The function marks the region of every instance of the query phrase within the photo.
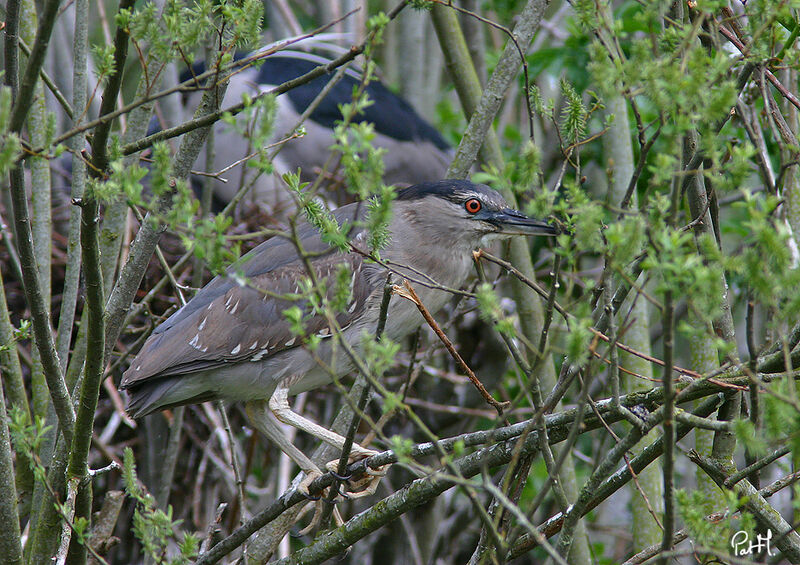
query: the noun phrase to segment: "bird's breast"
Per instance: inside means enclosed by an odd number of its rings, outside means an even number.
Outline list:
[[[391,260],[393,283],[402,286],[404,279],[409,281],[425,307],[432,314],[436,314],[454,295],[446,289],[457,290],[464,284],[472,268],[471,249],[467,250],[451,248],[438,257],[418,255],[411,257],[407,255],[399,260]],[[403,338],[425,322],[416,305],[411,300],[395,294],[391,299],[387,316],[385,331],[389,338],[395,340]],[[372,295],[364,325],[367,331],[374,332],[377,323],[383,292],[383,284]],[[385,280],[388,271],[382,270],[378,280]]]

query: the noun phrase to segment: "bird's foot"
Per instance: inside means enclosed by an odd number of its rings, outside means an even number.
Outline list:
[[[322,475],[321,471],[314,469],[304,470],[305,476],[299,484],[297,488],[300,493],[311,502],[314,502],[314,513],[310,523],[297,533],[300,537],[311,533],[320,527],[324,506],[328,501],[322,498],[327,498],[331,487],[326,488],[319,495],[311,495],[309,489],[311,483]],[[341,526],[344,522],[337,508],[333,508],[333,518],[337,528]],[[348,496],[338,492],[333,502],[340,500]]]
[[[304,470],[305,476],[297,487],[297,490],[306,498],[311,501],[317,501],[320,499],[320,495],[311,495],[309,489],[311,483],[322,475],[321,471],[314,469],[312,470],[308,469]]]
[[[381,479],[387,472],[390,465],[386,465],[373,469],[365,465],[364,476],[359,479],[354,481],[348,476],[344,478],[338,477],[345,481],[348,487],[347,497],[353,499],[365,497],[374,494]],[[347,463],[353,463],[375,455],[380,452],[373,450],[364,448],[354,443]],[[338,471],[339,459],[327,463],[325,467],[335,475]]]
[[[330,499],[331,488],[335,489],[335,495],[331,502],[339,502],[350,498],[347,494],[340,491],[337,484],[325,488],[318,494],[312,495],[310,492],[310,486],[312,482],[324,474],[319,470],[305,470],[305,476],[297,486],[297,490],[308,500],[315,503],[323,498]],[[334,472],[331,473],[341,481],[348,481],[350,477],[343,477],[338,475]]]
[[[324,505],[326,502],[322,500],[318,500],[314,505],[314,514],[309,524],[297,533],[298,536],[304,536],[310,534],[321,527]],[[332,511],[332,515],[336,529],[344,524],[344,522],[338,509],[339,508],[334,507]]]
[[[386,465],[373,469],[365,465],[363,477],[355,481],[349,476],[342,476],[337,473],[339,460],[337,459],[326,464],[326,468],[338,479],[347,485],[347,493],[338,492],[333,502],[337,502],[343,499],[354,499],[369,496],[375,493],[381,478],[385,476],[390,465]],[[329,497],[330,487],[324,490],[321,496],[312,496],[309,492],[309,485],[322,474],[318,471],[306,471],[306,476],[297,487],[309,500],[314,502],[314,514],[310,523],[300,531],[298,535],[306,535],[318,529],[321,524],[324,506],[328,501],[323,499]],[[354,443],[348,462],[353,463],[367,458],[380,452],[367,449]],[[333,512],[333,517],[336,528],[344,523],[338,510],[335,506]]]

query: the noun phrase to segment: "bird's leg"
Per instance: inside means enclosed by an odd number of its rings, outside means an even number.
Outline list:
[[[300,430],[310,434],[340,450],[344,447],[345,439],[344,437],[309,420],[292,411],[288,403],[288,386],[284,384],[279,384],[269,401],[269,408],[279,421],[293,426]],[[377,470],[368,470],[367,484],[364,488],[350,494],[350,498],[357,498],[374,494],[381,477],[386,474],[386,469],[383,467]],[[350,458],[351,463],[377,454],[377,451],[365,448],[354,442],[351,448]],[[336,472],[338,465],[338,460],[334,460],[325,465],[329,470]],[[366,481],[359,481],[355,484],[359,486]]]
[[[309,484],[322,474],[316,464],[294,445],[288,439],[275,417],[264,401],[251,401],[246,403],[246,412],[252,424],[284,453],[292,459],[306,475],[297,488],[303,493],[308,494]],[[322,516],[323,502],[320,497],[310,500],[314,503],[314,514],[310,523],[300,531],[298,535],[304,535],[318,528]],[[335,507],[333,517],[337,527],[344,524],[340,514]]]
[[[295,446],[291,443],[268,407],[265,401],[248,401],[245,406],[248,417],[255,428],[265,436],[283,452],[293,460],[306,475],[305,479],[301,482],[298,488],[304,493],[308,493],[308,485],[322,474],[318,466]]]
[[[290,425],[319,439],[340,450],[344,447],[345,439],[344,437],[292,411],[288,403],[288,388],[284,385],[278,385],[269,401],[269,408],[280,422]],[[351,450],[351,456],[354,461],[368,457],[379,452],[365,448],[353,442]]]

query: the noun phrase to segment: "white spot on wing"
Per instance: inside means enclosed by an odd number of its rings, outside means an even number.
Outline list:
[[[207,317],[204,317],[198,327],[198,331],[202,331],[203,330],[205,326],[207,321]]]
[[[287,347],[288,347],[292,346],[295,342],[296,337],[293,337],[293,338],[286,342],[285,345]]]
[[[198,348],[199,338],[199,334],[198,332],[187,344],[194,348]]]
[[[237,300],[235,304],[233,306],[230,312],[232,314],[234,314],[235,313],[237,309],[239,304],[239,300]]]
[[[253,344],[248,348],[251,350],[255,349],[257,346],[257,340],[253,342]]]
[[[242,345],[238,344],[229,352],[233,355],[237,354],[241,350],[241,346]]]

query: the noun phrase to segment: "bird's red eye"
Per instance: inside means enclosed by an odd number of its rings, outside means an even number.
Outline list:
[[[481,210],[482,204],[477,198],[473,198],[466,201],[464,205],[467,212],[474,214]]]

